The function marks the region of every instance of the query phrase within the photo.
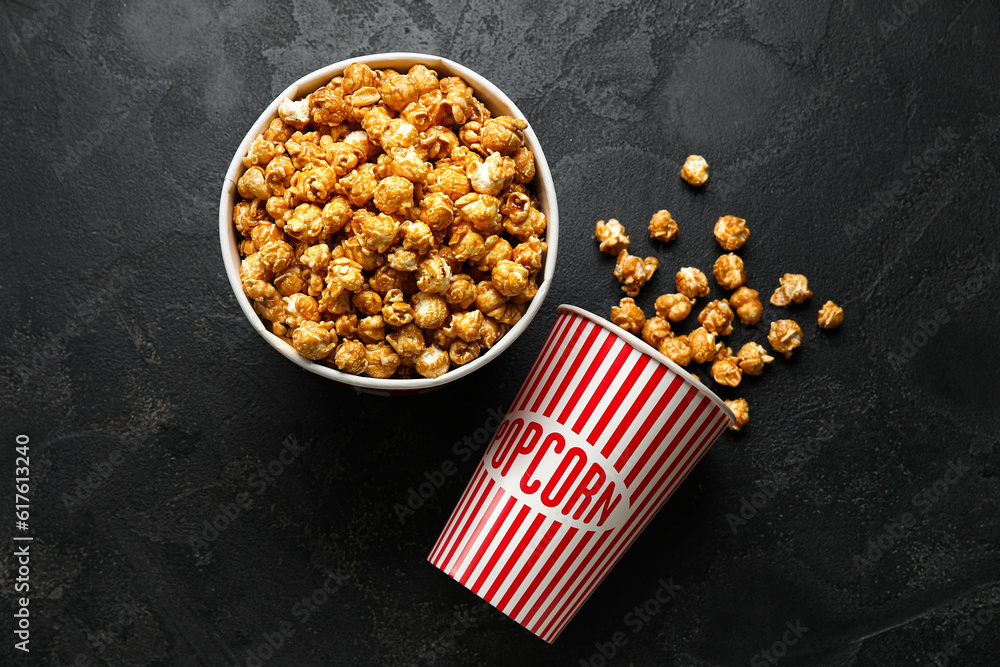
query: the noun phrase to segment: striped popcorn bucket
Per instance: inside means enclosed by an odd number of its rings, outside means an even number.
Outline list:
[[[545,641],[553,641],[733,418],[727,406],[695,378],[640,339],[586,311],[563,304],[547,340],[427,560]]]

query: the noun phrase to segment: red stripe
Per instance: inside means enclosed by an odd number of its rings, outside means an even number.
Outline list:
[[[437,562],[446,546],[455,534],[468,512],[472,502],[481,489],[487,475],[484,464],[480,463],[477,467],[477,470],[452,514],[446,526],[438,545],[432,553],[432,561],[437,565],[444,565]]]
[[[620,405],[627,400],[640,376],[652,358],[642,354],[632,368],[625,380],[620,386],[612,400],[607,404],[600,419],[586,439],[591,445],[595,445]]]
[[[494,546],[494,540],[497,533],[515,504],[517,500],[513,495],[509,495],[505,504],[499,515],[494,515],[493,510],[496,502],[486,511],[484,519],[488,519],[493,521],[493,525],[477,551],[465,573],[459,581],[465,587],[477,565],[485,556],[489,549]],[[476,537],[475,535],[468,539],[468,544],[470,545],[475,541]],[[497,496],[499,498],[505,495],[502,489],[497,489],[502,492]]]
[[[564,599],[564,601],[560,608],[553,614],[553,621],[563,615],[567,609],[575,609],[569,605],[574,599],[578,598],[586,583],[601,564],[606,562],[608,555],[623,541],[633,525],[636,516],[635,513],[617,533],[616,536],[598,557],[593,556],[600,547],[600,545],[595,546],[588,558],[584,560],[584,565],[592,563],[591,567],[583,577],[579,577],[579,568],[572,579],[568,580],[562,591],[554,600]],[[683,433],[679,434],[677,438],[683,438],[698,415],[693,415],[691,419],[687,420],[682,428]],[[668,456],[674,449],[679,439],[675,438],[674,443],[663,451]],[[564,593],[573,580],[579,582],[568,595]],[[635,508],[637,513],[647,510],[647,501],[643,501],[640,507]],[[652,473],[643,480],[644,484],[658,471],[659,465],[653,467]],[[640,495],[637,490],[631,498],[635,499]],[[699,406],[703,409],[704,403]],[[548,629],[552,622],[545,628]],[[687,444],[693,444],[689,440]],[[662,462],[663,456],[658,462]]]
[[[576,562],[579,554],[590,540],[596,533],[588,531],[572,550],[568,557],[551,579],[526,615],[525,622],[536,619],[533,624],[538,624],[537,615],[541,606],[550,599],[551,593],[555,586],[562,580],[562,576],[569,564]],[[552,556],[551,560],[552,564],[559,558],[579,530],[572,526],[570,530],[566,535]],[[542,574],[548,574],[548,569]]]
[[[649,459],[655,452],[660,445],[659,444],[675,425],[683,413],[687,410],[688,406],[698,393],[688,388],[687,394],[683,397],[671,414],[667,421],[650,442],[642,453],[637,461],[629,472],[624,481],[627,487],[631,488],[631,485],[635,478],[645,466]]]
[[[601,452],[605,459],[609,458],[627,430],[632,426],[638,414],[647,404],[652,393],[660,388],[660,382],[668,370],[665,366],[657,364],[652,376],[645,381],[645,385],[637,399],[633,400],[632,404],[624,417],[620,421],[617,428],[608,440]]]
[[[541,541],[531,552],[528,559],[517,576],[513,584],[508,590],[501,603],[501,604],[506,605],[513,594],[522,584],[524,580],[537,561],[541,553],[548,545],[551,541],[555,533],[563,526],[559,521],[554,521],[547,530]],[[513,618],[517,616],[529,597],[527,593],[522,593],[519,597],[517,605],[507,614]]]
[[[583,394],[590,388],[590,384],[595,374],[601,366],[615,342],[619,340],[616,336],[607,335],[604,341],[587,370],[582,379],[576,386],[570,399],[557,419],[559,423],[565,425],[567,420]],[[599,333],[604,331],[603,328],[595,327],[595,331]]]
[[[484,490],[475,506],[470,509],[467,519],[458,528],[454,542],[452,546],[441,562],[442,567],[446,566],[452,559],[458,546],[463,543],[466,532],[471,524],[478,515],[481,507],[486,497],[490,495],[495,484],[493,479],[489,478]],[[447,571],[451,569],[449,566]]]
[[[591,559],[593,554],[595,554],[615,531],[608,530],[604,532],[587,552],[583,557],[577,559],[573,573],[569,576],[563,578],[563,585],[559,594],[551,596],[544,616],[553,620],[560,614],[565,606],[569,601],[564,595],[565,591],[575,582],[579,580],[579,575]],[[554,607],[561,600],[565,601],[554,615],[553,611]],[[569,563],[570,567],[575,563]]]
[[[692,441],[696,439],[704,428],[712,419],[707,417],[701,424],[696,433],[690,435],[690,431],[701,417],[706,408],[714,404],[708,399],[704,397],[690,415],[681,430],[668,447],[664,448],[659,458],[643,478],[637,481],[634,487],[630,487],[631,497],[636,498],[642,495],[648,485],[655,479],[664,476],[658,472],[663,469],[672,452],[676,451],[686,441]],[[681,457],[677,456],[669,469],[671,469]]]
[[[531,524],[495,579],[484,597],[492,603],[500,587],[508,580],[509,574],[545,519],[541,513],[535,512],[535,517]],[[497,608],[502,606],[496,603]]]
[[[478,593],[485,584],[489,577],[496,574],[494,569],[498,560],[506,550],[514,536],[523,522],[530,509],[527,505],[520,503],[521,507],[510,526],[500,541],[493,553],[489,561],[477,579],[471,587],[472,591]],[[512,496],[511,500],[515,500]]]
[[[489,503],[485,510],[476,513],[479,519],[474,529],[470,532],[463,535],[462,540],[464,544],[462,550],[453,565],[449,567],[449,574],[455,575],[462,571],[462,567],[475,542],[484,528],[494,517],[494,512],[496,507],[506,494],[506,492],[501,486],[497,485]]]
[[[434,546],[429,557],[430,561],[436,564],[441,551],[454,532],[456,521],[462,512],[477,485],[477,480],[481,481],[484,471],[484,467],[480,464],[477,469],[451,514],[440,536]]]
[[[583,428],[596,409],[598,404],[606,398],[605,393],[634,349],[627,344],[623,344],[621,349],[597,387],[594,391],[585,408],[571,430],[579,435]]]
[[[558,372],[564,358],[570,351],[578,332],[583,326],[586,321],[578,318],[568,324],[557,344],[551,351],[544,367],[539,375],[539,383],[530,398],[524,401],[525,410],[537,411],[537,406],[549,392],[549,387],[553,378]]]
[[[579,338],[581,332],[585,327],[587,320],[579,318],[575,325],[568,333],[564,341],[561,341],[561,351],[555,351],[553,355],[556,359],[551,371],[552,375],[547,378],[534,402],[529,409],[533,412],[538,412],[543,401],[551,395],[551,385],[573,350],[575,344]]]
[[[666,501],[680,482],[685,478],[692,467],[700,460],[707,448],[704,443],[710,445],[716,440],[712,436],[715,429],[710,429],[703,440],[698,438],[705,426],[714,421],[710,418],[705,420],[698,432],[687,442],[687,446],[677,458],[671,469],[673,476],[661,491],[656,492],[654,500],[643,501],[643,507],[622,529],[617,539],[612,542],[601,556],[594,561],[595,567],[581,580],[581,584],[589,582],[590,588],[589,596],[618,561],[635,539]],[[566,602],[579,600],[581,590],[574,590]],[[584,601],[577,604],[569,605],[563,604],[564,610],[572,610],[581,607]],[[556,613],[556,618],[566,613],[562,610]],[[595,572],[599,573],[599,577],[592,577]],[[679,467],[676,463],[683,460]],[[688,457],[694,451],[696,455]]]
[[[554,343],[555,337],[557,332],[563,325],[565,321],[565,317],[561,315],[556,319],[542,348],[536,358],[528,374],[523,382],[519,391],[510,407],[510,411],[514,411],[527,392],[529,383],[537,374],[547,355],[548,351]]]
[[[690,471],[701,459],[707,450],[716,439],[721,431],[714,426],[707,432],[705,438],[689,449],[694,455],[687,459],[681,470],[663,490],[657,494],[657,498],[649,505],[645,509],[641,519],[625,530],[629,534],[618,544],[617,549],[612,552],[612,556],[598,572],[598,576],[592,579],[591,593],[592,593],[646,527],[670,497],[675,489],[686,478]],[[586,601],[585,599],[569,609],[578,608]],[[709,419],[706,423],[713,421]]]
[[[561,325],[558,334],[554,327],[549,337],[549,343],[540,355],[541,365],[538,370],[534,373],[530,387],[516,407],[517,410],[523,410],[529,401],[533,396],[541,380],[546,374],[552,362],[555,351],[559,346],[572,325],[572,320],[568,317],[561,322],[556,323]]]
[[[550,400],[543,413],[545,417],[550,417],[561,397],[565,394],[568,384],[575,380],[579,367],[588,356],[588,351],[593,347],[594,341],[602,330],[600,327],[590,326],[591,330],[579,351],[577,352],[576,357],[568,371],[559,385],[553,392]],[[570,404],[574,402],[571,399]]]
[[[654,407],[639,430],[633,437],[629,444],[619,456],[614,466],[616,471],[621,472],[634,452],[641,443],[645,442],[647,437],[655,422],[661,418],[668,405],[683,384],[683,379],[679,376],[675,376]]]

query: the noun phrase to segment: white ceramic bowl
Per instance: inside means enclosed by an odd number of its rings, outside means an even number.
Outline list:
[[[475,91],[476,96],[486,105],[494,116],[507,115],[528,121],[516,106],[499,88],[477,73],[457,63],[441,57],[415,53],[389,53],[363,56],[341,61],[314,71],[292,84],[272,101],[249,130],[235,153],[225,177],[220,200],[219,227],[223,259],[231,287],[242,310],[250,324],[272,347],[294,363],[321,376],[356,387],[360,390],[379,394],[404,395],[434,388],[468,375],[493,360],[512,344],[529,325],[539,310],[549,290],[554,273],[558,242],[558,211],[552,177],[542,149],[530,125],[524,130],[525,142],[535,155],[536,175],[531,183],[547,221],[545,237],[548,247],[541,271],[538,292],[519,321],[490,349],[469,364],[451,370],[438,378],[382,379],[351,375],[301,356],[284,340],[269,331],[244,292],[239,275],[241,260],[237,246],[238,236],[232,218],[234,206],[238,198],[237,181],[245,170],[242,160],[254,138],[265,130],[272,119],[277,116],[277,107],[284,98],[302,98],[327,83],[353,62],[365,63],[374,69],[392,68],[404,72],[418,62],[437,71],[442,77],[453,75],[462,77]]]

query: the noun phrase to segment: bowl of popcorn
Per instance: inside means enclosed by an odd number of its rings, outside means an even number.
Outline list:
[[[328,65],[294,82],[267,107],[243,139],[225,177],[220,204],[220,235],[225,267],[237,301],[251,325],[273,348],[301,367],[325,377],[376,393],[404,394],[432,388],[470,374],[499,355],[529,326],[548,292],[555,268],[558,216],[553,180],[536,136],[515,104],[496,86],[470,69],[441,57],[410,53],[368,55]]]

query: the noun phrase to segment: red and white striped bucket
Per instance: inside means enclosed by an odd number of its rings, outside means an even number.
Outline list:
[[[545,641],[553,641],[733,418],[727,406],[695,378],[640,339],[601,318],[575,307],[563,305],[540,353],[427,560]]]

